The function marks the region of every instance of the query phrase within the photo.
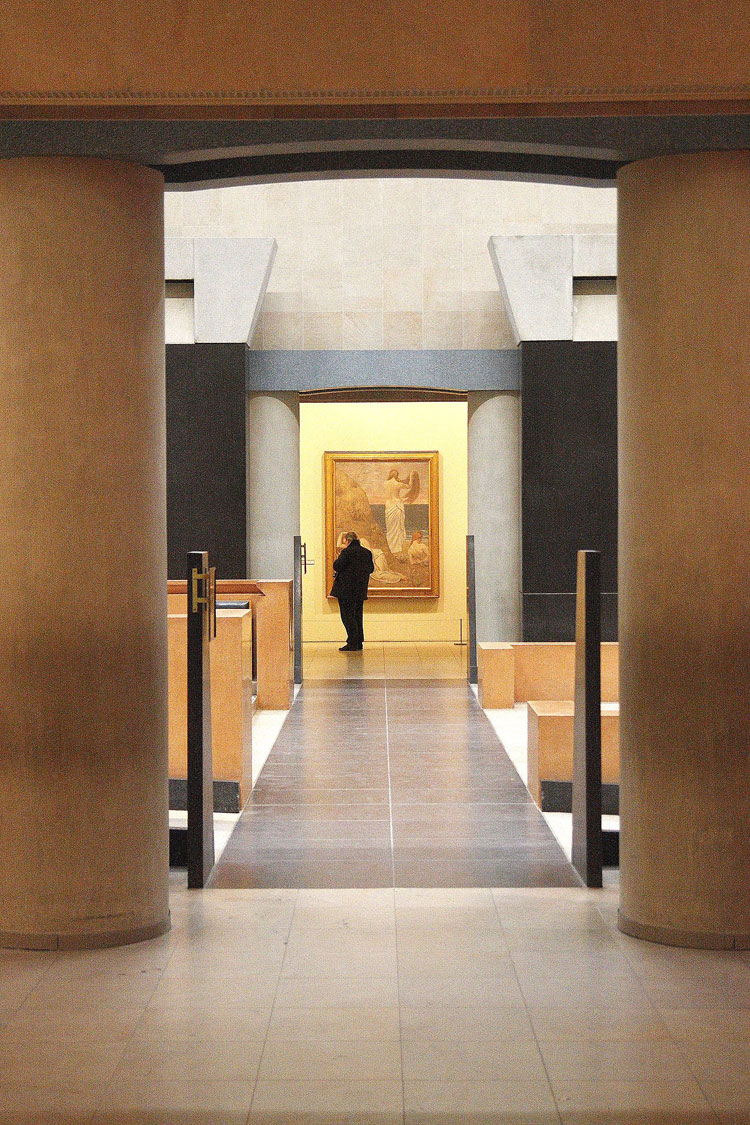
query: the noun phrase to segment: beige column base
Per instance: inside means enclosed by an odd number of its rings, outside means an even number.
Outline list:
[[[624,933],[640,939],[662,944],[686,948],[707,949],[740,950],[750,949],[750,934],[714,933],[676,929],[668,927],[647,925],[629,918],[619,910],[618,915],[618,928]]]
[[[4,948],[40,951],[66,951],[105,948],[131,944],[153,939],[169,931],[171,927],[171,919],[168,913],[162,921],[146,926],[93,932],[74,932],[54,934],[44,933],[17,933],[10,931],[0,931],[0,947]]]

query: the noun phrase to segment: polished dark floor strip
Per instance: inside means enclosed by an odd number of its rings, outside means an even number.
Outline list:
[[[577,886],[581,885],[466,683],[459,680],[306,680],[212,877],[211,886],[242,888],[297,887],[504,887]]]

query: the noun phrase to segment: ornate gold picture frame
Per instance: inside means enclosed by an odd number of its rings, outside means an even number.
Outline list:
[[[343,534],[354,530],[362,543],[372,551],[375,567],[368,589],[368,598],[435,598],[439,595],[439,453],[435,451],[419,452],[328,452],[324,453],[326,540],[326,593],[330,591],[333,580],[333,563],[343,546]]]

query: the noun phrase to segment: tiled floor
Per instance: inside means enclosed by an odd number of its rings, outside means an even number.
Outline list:
[[[0,1125],[645,1125],[750,1125],[750,953],[678,950],[637,941],[616,930],[617,886],[597,891],[574,887],[397,887],[333,889],[216,889],[187,892],[184,872],[172,872],[171,885],[172,931],[157,940],[119,949],[72,953],[0,952]],[[347,684],[348,720],[340,723],[345,736],[371,719],[381,750],[388,730],[391,785],[374,771],[362,789],[318,787],[325,767],[348,779],[357,760],[342,755],[338,729],[321,722],[337,692],[330,682],[309,695],[308,764],[281,796],[304,795],[304,846],[321,834],[338,848],[355,809],[358,821],[428,842],[419,859],[425,873],[446,839],[482,838],[496,851],[495,832],[519,818],[519,803],[495,799],[500,785],[486,766],[486,721],[460,684],[411,684],[384,678],[385,657],[379,683]],[[429,786],[423,775],[434,745],[442,747]],[[299,831],[281,812],[274,847],[285,831]],[[474,796],[457,802],[441,799],[450,791]],[[478,759],[465,750],[478,732]],[[392,801],[399,791],[417,799]],[[432,737],[444,727],[450,741]]]
[[[373,1125],[748,1125],[750,1115],[750,954],[682,951],[639,942],[615,930],[616,889],[435,889],[186,891],[175,874],[172,891],[173,931],[161,939],[117,950],[64,954],[0,953],[0,1123],[31,1125]]]
[[[389,679],[381,673],[377,679],[306,680],[214,873],[212,887],[576,886],[580,884],[464,679]],[[347,657],[336,652],[341,664]]]
[[[362,653],[340,653],[338,643],[305,644],[303,654],[303,673],[305,681],[325,679],[415,679],[466,680],[467,668],[467,648],[446,642],[367,642]]]

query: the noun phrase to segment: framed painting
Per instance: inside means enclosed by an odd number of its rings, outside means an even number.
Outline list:
[[[435,452],[325,452],[326,592],[330,591],[333,580],[333,562],[343,548],[343,535],[353,530],[373,555],[375,570],[370,579],[367,597],[384,598],[435,598],[439,596],[439,454]]]

